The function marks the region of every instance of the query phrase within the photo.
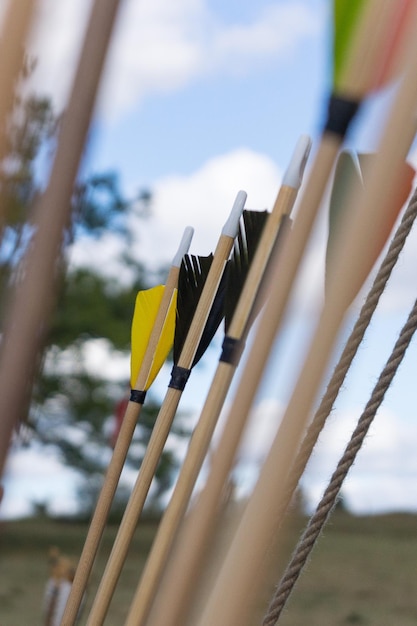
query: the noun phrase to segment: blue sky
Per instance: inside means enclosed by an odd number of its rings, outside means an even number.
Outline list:
[[[228,67],[218,67],[212,70],[201,67],[201,73],[191,77],[187,83],[178,88],[172,88],[165,93],[149,92],[132,108],[109,125],[103,121],[98,123],[95,147],[99,164],[108,165],[114,163],[116,147],[118,161],[129,185],[137,184],[138,178],[146,184],[155,178],[174,173],[188,175],[209,159],[243,146],[268,155],[277,162],[285,164],[302,128],[315,128],[323,94],[318,87],[327,70],[324,64],[327,26],[325,22],[326,2],[314,1],[303,13],[303,18],[312,22],[302,39],[302,46],[288,42],[288,50],[267,53],[252,61],[246,52]],[[210,11],[223,27],[233,29],[240,25],[250,29],[251,22],[260,21],[270,5],[265,2],[255,3],[226,3],[207,3]],[[289,116],[299,119],[299,128],[287,122]],[[299,66],[304,65],[302,84],[297,78]],[[304,4],[295,2],[292,9],[294,13]],[[288,3],[278,2],[275,7],[288,8]],[[205,48],[210,53],[210,45]]]
[[[130,224],[135,252],[153,267],[171,260],[184,228],[190,224],[196,229],[191,251],[199,255],[211,253],[239,188],[248,191],[248,208],[271,209],[282,176],[300,133],[308,133],[316,144],[331,78],[330,8],[327,0],[283,0],[252,2],[197,0],[127,0],[122,6],[101,89],[84,166],[88,171],[117,170],[127,195],[147,186],[154,192],[153,216],[144,223],[133,213]],[[417,430],[414,424],[414,364],[416,350],[413,345],[381,412],[381,429],[376,426],[344,489],[353,510],[360,512],[402,508],[417,509],[417,493],[413,487],[417,474],[412,443],[417,443]],[[355,419],[363,406],[412,303],[415,278],[415,246],[410,242],[355,366],[345,386],[332,421],[305,480],[312,503],[317,498]],[[323,257],[326,234],[326,209],[323,205],[294,298],[293,315],[267,369],[257,403],[258,424],[254,451],[246,443],[241,455],[252,460],[246,476],[253,482],[261,459],[292,386],[322,294]],[[65,106],[76,50],[91,3],[84,0],[42,0],[39,25],[31,45],[39,60],[34,79],[37,90],[51,94],[58,111]],[[73,264],[93,263],[96,268],[129,281],[129,275],[121,273],[117,258],[124,251],[118,235],[111,233],[95,244],[82,239],[71,249]],[[348,141],[352,147],[368,151],[375,147],[391,92],[387,90],[369,101]],[[27,463],[20,451],[11,458],[10,467],[14,488],[4,504],[11,510],[19,510],[28,491]],[[183,397],[183,405],[198,411],[198,402],[209,383],[217,357],[214,349],[193,375],[195,382]],[[125,379],[126,360],[113,355],[109,375]],[[105,347],[96,343],[89,353],[92,369],[105,355]],[[43,484],[54,493],[46,465],[39,466]],[[156,386],[163,393],[166,371]],[[352,324],[355,307],[346,324]]]

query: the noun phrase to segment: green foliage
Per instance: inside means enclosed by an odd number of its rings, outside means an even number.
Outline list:
[[[150,191],[146,189],[141,190],[134,199],[126,199],[121,191],[118,177],[115,172],[105,172],[97,174],[93,174],[86,179],[78,182],[73,197],[73,219],[72,228],[75,235],[79,232],[87,232],[91,237],[98,238],[110,229],[123,235],[128,240],[129,234],[124,222],[124,217],[134,203],[144,218],[148,214],[152,197]]]
[[[31,231],[32,208],[39,191],[39,184],[36,178],[37,159],[42,150],[46,150],[51,140],[56,124],[50,102],[43,98],[30,96],[24,100],[16,97],[15,113],[5,128],[0,128],[0,133],[6,146],[6,153],[0,164],[0,319],[2,315],[6,291],[15,267],[25,248]]]
[[[68,275],[59,300],[49,338],[50,343],[63,349],[75,343],[80,343],[92,338],[105,337],[113,344],[114,348],[121,350],[130,350],[130,327],[137,289],[133,287],[124,288],[118,287],[114,280],[110,280],[93,272],[87,268],[78,268]]]

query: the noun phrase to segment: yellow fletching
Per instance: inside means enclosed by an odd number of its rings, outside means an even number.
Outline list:
[[[166,359],[173,345],[176,319],[176,312],[177,290],[175,289],[173,293],[160,337],[155,351],[151,369],[150,370],[145,386],[145,390],[147,390],[153,382]]]
[[[137,295],[132,325],[131,334],[132,349],[131,350],[131,384],[132,388],[135,386],[146,352],[165,287],[160,285],[150,289],[141,291]],[[176,301],[176,290],[174,290],[160,336],[155,351],[144,389],[147,390],[152,383],[167,357],[173,343],[175,327]]]

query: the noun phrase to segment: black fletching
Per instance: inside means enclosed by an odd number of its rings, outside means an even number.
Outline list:
[[[284,241],[287,234],[291,229],[292,225],[292,220],[288,215],[284,214],[281,218],[277,235],[271,252],[269,256],[263,276],[258,287],[255,299],[245,332],[247,334],[251,326],[265,303],[267,293],[265,289],[265,284],[272,260],[276,256]]]
[[[224,310],[225,296],[227,289],[227,281],[228,265],[227,265],[222,277],[205,326],[193,362],[192,367],[194,367],[201,358],[208,347],[224,317]]]
[[[187,255],[183,257],[180,269],[178,283],[176,322],[173,351],[173,356],[174,364],[177,364],[179,358],[202,292],[213,260],[213,255],[205,256]]]
[[[225,329],[226,335],[234,313],[245,281],[265,224],[267,218],[269,214],[268,211],[256,211],[244,210],[242,216],[239,226],[239,231],[234,243],[234,247],[231,259],[228,264],[227,273],[227,282],[224,307],[225,309]]]

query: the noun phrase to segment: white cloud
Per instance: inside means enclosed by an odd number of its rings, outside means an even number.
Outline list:
[[[161,228],[162,250],[177,232],[174,238],[177,243],[185,226],[192,225],[195,229],[192,248],[199,253],[207,254],[214,250],[220,231],[230,212],[237,192],[242,189],[248,193],[246,208],[261,210],[271,207],[278,189],[281,177],[280,171],[268,157],[245,148],[241,148],[224,155],[218,156],[208,161],[190,176],[171,176],[156,182],[153,209],[154,218]]]
[[[378,412],[353,465],[350,470],[341,491],[346,498],[348,506],[353,512],[363,514],[394,510],[417,510],[417,500],[414,486],[417,475],[417,462],[415,454],[417,443],[417,426],[382,406]],[[363,409],[362,407],[356,411],[344,409],[335,413],[329,418],[316,446],[301,482],[310,510],[314,509],[322,495],[334,470],[351,436]],[[248,496],[255,485],[260,469],[278,429],[284,408],[282,402],[272,399],[267,399],[258,403],[252,411],[239,451],[238,460],[234,474],[237,482],[240,495]]]
[[[174,3],[164,0],[129,0],[122,5],[108,57],[100,100],[100,111],[115,118],[132,108],[148,95],[167,92],[181,88],[198,77],[210,74],[244,75],[270,59],[287,61],[289,57],[305,39],[313,36],[321,30],[323,19],[308,3],[300,1],[271,4],[263,8],[251,23],[224,24],[212,11],[207,0],[178,0]],[[40,87],[52,93],[59,109],[64,104],[92,2],[82,0],[62,0],[58,3],[53,0],[42,0],[39,21],[32,45],[33,53],[39,58],[36,79]]]
[[[240,148],[229,153],[215,157],[188,176],[171,176],[155,181],[153,188],[152,216],[145,220],[132,213],[128,225],[131,238],[130,251],[153,267],[170,263],[176,251],[184,230],[188,226],[194,226],[195,232],[190,251],[194,254],[206,255],[214,251],[222,228],[230,212],[237,192],[242,189],[248,193],[246,208],[258,210],[271,209],[280,184],[281,173],[270,158],[245,148]],[[106,274],[118,278],[121,282],[129,280],[130,274],[122,271],[119,258],[123,250],[122,240],[110,232],[105,237],[93,240],[81,238],[73,245],[70,256],[72,263],[77,266],[87,264]]]
[[[417,510],[417,499],[414,487],[417,475],[417,462],[415,454],[417,443],[417,427],[415,423],[403,418],[382,406],[375,417],[363,444],[343,484],[341,491],[351,511],[362,514],[394,510]],[[332,414],[321,434],[301,482],[309,509],[313,510],[319,501],[337,464],[347,445],[363,409],[361,406],[357,411],[343,409]],[[240,495],[248,496],[255,485],[260,470],[275,436],[285,407],[280,401],[269,398],[258,403],[253,409],[239,450],[238,459],[234,473]]]
[[[34,443],[30,448],[14,448],[8,459],[4,484],[4,497],[1,505],[0,518],[15,518],[30,515],[33,511],[33,504],[47,504],[51,513],[75,513],[77,504],[75,491],[79,478],[75,471],[62,465],[59,459],[58,452],[51,448],[46,449]]]
[[[265,459],[279,426],[284,407],[278,402],[272,399],[266,399],[257,404],[252,410],[247,424],[239,451],[239,458],[244,463],[250,463],[259,464]]]
[[[207,2],[200,0],[183,0],[173,3],[164,0],[137,2],[130,0],[126,5],[121,17],[110,54],[101,108],[113,115],[130,108],[148,94],[161,93],[181,88],[196,77],[214,73],[227,74],[246,74],[267,59],[287,59],[305,37],[310,37],[318,32],[321,21],[307,3],[297,2],[267,6],[252,23],[225,25],[211,12]]]
[[[103,375],[103,363],[105,363],[105,376],[110,380],[116,381],[127,380],[130,375],[130,357],[111,349],[110,342],[104,339],[94,339],[87,342],[83,349],[85,367],[89,373],[99,375]]]
[[[123,285],[131,284],[134,278],[131,270],[123,261],[122,256],[126,251],[126,243],[123,237],[114,232],[105,232],[99,237],[93,239],[87,236],[80,236],[72,246],[69,252],[69,260],[72,266],[77,267],[88,267],[100,274],[116,280]]]
[[[101,109],[114,115],[129,108],[146,95],[174,90],[181,87],[199,72],[203,61],[203,51],[201,42],[202,26],[207,16],[204,4],[198,0],[183,0],[173,3],[162,0],[146,0],[140,3],[129,0],[123,7],[110,51],[106,70],[105,83],[101,100]]]
[[[342,492],[347,496],[349,506],[356,512],[361,513],[368,511],[376,512],[393,509],[417,510],[417,500],[414,487],[417,474],[417,464],[415,453],[417,442],[417,426],[382,406],[376,415],[362,446],[342,488]],[[355,412],[351,410],[337,412],[329,420],[320,437],[317,447],[311,459],[302,482],[309,493],[311,503],[316,503],[325,488],[330,477],[352,434],[363,408]]]
[[[126,268],[122,256],[128,251],[147,264],[150,270],[169,264],[175,253],[185,228],[191,224],[196,231],[189,251],[194,254],[206,255],[214,251],[222,227],[228,216],[237,192],[242,189],[248,193],[246,208],[258,210],[271,210],[279,187],[282,175],[276,164],[266,155],[242,147],[210,159],[188,175],[171,175],[155,180],[153,184],[153,194],[152,215],[145,220],[133,211],[128,218],[129,244],[116,233],[110,232],[96,239],[81,236],[71,248],[70,259],[73,266],[89,266],[123,284],[129,284],[132,279],[131,268]],[[325,250],[327,237],[327,201],[321,209],[294,289],[295,305],[315,312],[322,304],[323,298]],[[384,293],[377,311],[384,315],[408,311],[414,301],[414,294],[409,285],[414,283],[417,245],[417,231],[415,226]],[[357,314],[381,262],[382,256],[377,263],[370,278],[358,297],[352,311]]]
[[[321,19],[306,3],[298,2],[273,4],[263,8],[256,20],[249,24],[234,24],[227,28],[218,26],[212,44],[213,53],[211,62],[214,67],[225,65],[227,71],[243,73],[265,59],[278,57],[283,60],[287,59],[292,54],[303,39],[317,34],[321,28]]]
[[[76,348],[70,347],[62,351],[53,349],[47,355],[45,366],[46,371],[53,371],[58,372],[62,375],[73,372],[81,371],[85,371],[91,375],[104,376],[110,381],[118,381],[128,379],[130,370],[130,357],[123,353],[113,349],[110,342],[106,339],[102,338],[90,339],[83,344],[81,355]],[[105,371],[103,371],[103,364],[105,364]]]

